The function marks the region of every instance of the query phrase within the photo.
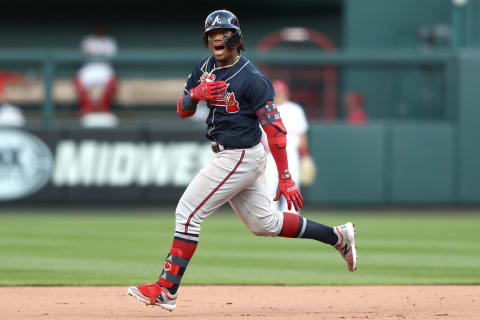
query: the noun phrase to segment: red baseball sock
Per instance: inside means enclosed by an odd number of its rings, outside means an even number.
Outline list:
[[[338,238],[334,232],[332,227],[327,226],[307,219],[297,214],[288,212],[283,212],[283,225],[282,230],[279,236],[283,237],[294,238],[302,238],[313,239],[333,246],[338,242]]]
[[[282,237],[294,238],[298,236],[301,231],[301,229],[303,225],[303,219],[300,215],[293,213],[287,212],[283,212],[283,226],[280,235]]]
[[[179,287],[183,275],[197,247],[198,241],[198,235],[195,235],[186,233],[176,232],[174,238],[171,248],[165,262],[164,267],[157,283],[162,286],[168,289],[171,294],[175,294]]]

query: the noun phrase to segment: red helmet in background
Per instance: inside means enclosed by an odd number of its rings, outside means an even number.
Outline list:
[[[275,94],[285,93],[288,94],[289,92],[289,87],[287,83],[285,81],[281,80],[274,80],[272,84],[274,88],[275,92]]]

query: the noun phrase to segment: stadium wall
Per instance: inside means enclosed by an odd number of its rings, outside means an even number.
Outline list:
[[[209,144],[203,137],[203,130],[117,129],[57,129],[27,130],[0,129],[0,170],[2,174],[0,181],[0,203],[103,204],[120,203],[153,204],[175,203],[193,177],[208,161],[212,154]],[[429,123],[409,122],[386,123],[380,122],[358,127],[353,127],[343,123],[313,125],[310,131],[311,151],[319,170],[314,184],[305,190],[306,201],[311,204],[445,204],[476,203],[480,202],[477,164],[480,157],[472,137],[478,137],[478,128],[461,129],[459,145],[457,145],[457,129],[451,124],[433,122]],[[456,153],[457,148],[461,150],[462,161],[459,168]]]

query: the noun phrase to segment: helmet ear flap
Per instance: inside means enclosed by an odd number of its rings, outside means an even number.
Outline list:
[[[240,46],[242,37],[241,34],[241,30],[237,29],[234,29],[234,31],[232,35],[225,39],[225,43],[228,48],[233,49],[234,49]],[[205,32],[202,39],[203,43],[206,48],[208,48],[208,36],[207,32]]]
[[[239,29],[235,29],[234,33],[225,40],[226,46],[231,49],[234,49],[240,46],[241,42],[241,32]]]

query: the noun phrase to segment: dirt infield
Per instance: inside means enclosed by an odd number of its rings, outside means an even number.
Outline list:
[[[176,310],[172,312],[156,307],[148,307],[126,294],[126,287],[0,287],[0,319],[16,320],[21,319],[83,319],[149,319],[160,318],[183,319],[294,319],[430,319],[480,319],[480,286],[317,286],[313,287],[299,286],[292,287],[276,286],[185,286],[180,289]]]

